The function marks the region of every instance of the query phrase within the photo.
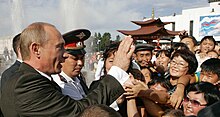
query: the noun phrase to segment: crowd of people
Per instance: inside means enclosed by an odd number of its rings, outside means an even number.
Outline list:
[[[154,51],[155,47],[153,45],[145,43],[135,43],[131,36],[126,36],[122,41],[112,43],[106,48],[98,62],[94,80],[89,87],[86,83],[87,78],[81,73],[86,59],[86,54],[84,41],[90,37],[91,33],[88,29],[78,29],[62,34],[51,24],[41,22],[37,22],[30,25],[13,38],[13,48],[17,56],[17,61],[2,74],[1,83],[1,94],[0,96],[1,116],[8,117],[17,117],[22,116],[39,117],[78,117],[168,117],[194,116],[203,117],[217,117],[220,113],[217,108],[220,107],[220,90],[219,92],[220,67],[219,50],[214,50],[218,46],[213,36],[205,36],[201,41],[199,45],[199,51],[196,47],[198,46],[196,39],[192,36],[180,34],[181,41],[171,46],[171,48]],[[155,60],[152,60],[153,56],[155,56]]]

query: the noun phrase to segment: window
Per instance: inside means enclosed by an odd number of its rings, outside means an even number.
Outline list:
[[[172,22],[172,31],[175,31],[175,22]]]
[[[193,35],[193,21],[191,19],[190,24],[190,32],[189,32],[192,37]]]

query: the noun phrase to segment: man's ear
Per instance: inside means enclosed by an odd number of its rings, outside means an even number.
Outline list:
[[[31,49],[30,53],[34,55],[38,58],[40,57],[40,44],[36,43],[32,43],[30,47],[30,51]]]

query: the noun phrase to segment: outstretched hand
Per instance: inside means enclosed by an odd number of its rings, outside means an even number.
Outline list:
[[[141,82],[143,81],[136,80],[131,82],[133,83],[131,84],[125,84],[125,88],[126,86],[124,96],[126,96],[127,99],[134,98],[140,96],[141,91],[144,91],[148,89],[148,88],[145,83]]]
[[[127,70],[129,67],[132,55],[135,49],[135,46],[133,44],[133,38],[132,40],[131,36],[126,36],[122,41],[119,46],[118,50],[115,55],[114,61],[113,62],[113,66],[115,66],[119,67],[125,71],[127,71]]]

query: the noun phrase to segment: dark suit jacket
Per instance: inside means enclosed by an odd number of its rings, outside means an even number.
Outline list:
[[[2,89],[2,97],[1,101],[2,107],[2,111],[5,117],[21,117],[19,116],[25,117],[29,116],[30,117],[70,117],[74,117],[78,115],[84,108],[90,105],[97,104],[105,104],[109,105],[119,97],[124,91],[122,87],[116,79],[109,75],[101,81],[97,88],[94,91],[87,95],[87,97],[79,101],[74,100],[67,96],[64,96],[61,91],[57,89],[57,85],[52,83],[49,79],[44,77],[40,74],[34,69],[26,63],[22,63],[18,71],[11,80],[8,80]]]
[[[11,77],[18,69],[21,63],[21,61],[20,63],[17,59],[14,64],[4,71],[1,77],[1,88],[3,86],[7,79],[8,81],[9,77],[10,79]]]
[[[5,83],[6,81],[10,79],[13,74],[17,71],[21,63],[21,61],[20,63],[17,59],[14,64],[4,71],[1,77],[0,84],[1,84],[1,88]],[[1,110],[0,111],[0,117],[3,117]],[[1,98],[1,93],[0,95],[0,100]]]

